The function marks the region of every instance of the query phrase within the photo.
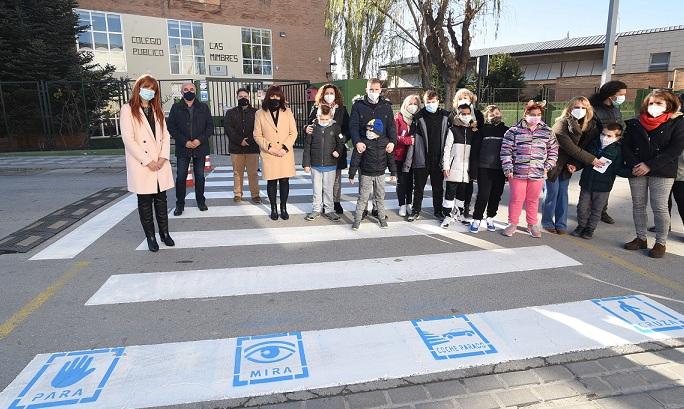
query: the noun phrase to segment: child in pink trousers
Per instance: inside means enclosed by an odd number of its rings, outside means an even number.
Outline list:
[[[525,108],[524,119],[512,127],[504,134],[500,154],[504,174],[509,182],[510,190],[508,225],[501,233],[505,236],[511,237],[516,231],[524,203],[527,225],[529,234],[535,238],[541,238],[541,230],[538,224],[538,214],[539,200],[546,177],[547,172],[555,166],[558,156],[558,143],[550,128],[543,122],[542,117],[546,105],[545,101],[540,103],[530,100]]]

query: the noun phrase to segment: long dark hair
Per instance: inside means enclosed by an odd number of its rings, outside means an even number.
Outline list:
[[[286,108],[286,103],[285,96],[282,90],[282,88],[276,85],[271,85],[268,89],[264,98],[262,102],[262,108],[265,112],[269,110],[269,101],[271,98],[271,96],[276,96],[280,97],[280,102],[279,109],[285,112]]]
[[[601,106],[606,99],[615,95],[619,90],[623,89],[627,89],[627,85],[623,82],[615,80],[607,82],[600,87],[599,90],[590,97],[589,100],[592,106]]]
[[[163,131],[165,123],[164,116],[161,104],[161,99],[159,83],[154,77],[148,74],[144,74],[137,79],[134,85],[129,103],[134,118],[140,122],[142,122],[142,115],[139,110],[142,106],[142,99],[140,96],[140,88],[146,88],[154,90],[155,94],[153,99],[149,101],[149,104],[152,108],[155,116],[155,120],[160,123],[161,128]]]

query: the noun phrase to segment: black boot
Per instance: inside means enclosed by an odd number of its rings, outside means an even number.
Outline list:
[[[166,246],[171,247],[175,246],[175,243],[169,234],[167,201],[166,192],[161,192],[156,195],[154,202],[154,207],[159,233],[160,239]]]
[[[280,208],[280,216],[282,219],[283,220],[287,220],[289,219],[289,215],[287,211],[286,204],[287,203],[281,203]]]
[[[138,210],[141,223],[147,240],[148,248],[152,252],[156,252],[159,250],[159,246],[156,240],[155,231],[152,198],[153,195],[138,195]]]
[[[278,220],[279,216],[277,208],[277,204],[276,204],[272,202],[271,205],[271,211],[270,218],[273,220]]]
[[[289,215],[287,211],[287,202],[289,195],[289,178],[279,179],[280,197],[280,210],[281,212],[280,217],[284,220],[289,220]]]

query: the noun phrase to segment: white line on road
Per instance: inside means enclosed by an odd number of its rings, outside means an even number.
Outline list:
[[[301,264],[150,273],[113,275],[104,284],[85,304],[90,305],[129,303],[152,301],[233,296],[315,290],[373,285],[405,283],[419,281],[558,268],[581,265],[580,263],[547,246],[504,249],[468,251],[437,254]]]
[[[205,199],[231,199],[235,196],[232,190],[230,191],[209,191],[205,192]],[[297,196],[312,196],[312,191],[311,187],[306,189],[290,189],[289,194],[290,197]],[[358,194],[358,185],[348,187],[344,187],[340,190],[342,194]],[[396,192],[396,185],[385,185],[385,193],[392,193]],[[194,191],[187,194],[186,200],[195,200],[195,194]],[[431,186],[426,186],[425,191],[427,192],[432,190]],[[260,191],[260,196],[267,196],[264,191]]]
[[[342,328],[207,340],[37,355],[0,395],[0,407],[25,407],[31,404],[52,403],[78,390],[78,399],[92,398],[90,405],[103,409],[152,407],[276,394],[407,377],[512,361],[675,338],[684,336],[684,316],[644,296],[573,302],[534,307]],[[74,379],[62,379],[59,372],[68,365],[85,361],[92,367],[92,374]],[[63,389],[71,391],[60,396]],[[64,383],[70,388],[58,388]]]

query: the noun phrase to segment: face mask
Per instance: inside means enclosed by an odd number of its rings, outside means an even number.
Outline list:
[[[463,105],[471,105],[470,99],[466,98],[462,98],[464,99],[459,99],[457,102],[457,107],[459,107]]]
[[[195,93],[191,91],[186,91],[188,92],[183,93],[183,98],[187,101],[191,101],[195,99]]]
[[[618,97],[617,95],[613,101],[613,104],[617,106],[622,105],[625,101],[626,97],[623,95],[619,95]]]
[[[238,106],[243,107],[248,106],[250,103],[248,98],[240,98],[238,101]]]
[[[280,100],[278,99],[270,99],[269,102],[269,108],[273,111],[275,111],[280,108]]]
[[[406,110],[411,114],[413,115],[414,114],[418,111],[418,106],[413,104],[408,106],[407,106]]]
[[[379,138],[379,135],[372,131],[368,130],[367,129],[366,135],[367,139],[372,140]]]
[[[379,100],[380,94],[379,92],[375,92],[368,90],[367,93],[368,98],[372,103],[376,103]]]
[[[537,116],[526,115],[525,118],[526,121],[529,125],[534,126],[538,125],[541,121],[541,117]]]
[[[431,113],[435,113],[437,110],[439,106],[439,104],[438,102],[435,102],[431,103],[426,103],[425,106],[426,110]]]
[[[330,125],[332,121],[330,119],[324,120],[320,120],[319,118],[318,123],[319,125],[323,127],[326,127]]]
[[[464,123],[469,124],[472,120],[472,115],[459,115],[459,117]]]
[[[141,88],[139,94],[142,99],[146,101],[149,101],[153,99],[155,95],[155,91],[151,89],[145,88]]]
[[[328,94],[324,96],[324,99],[326,103],[331,104],[335,101],[335,95],[332,94]]]
[[[600,136],[600,140],[601,142],[602,148],[604,148],[609,145],[617,141],[619,139],[616,137],[612,136],[608,136],[602,133]]]
[[[584,108],[574,108],[576,109],[572,109],[571,114],[574,117],[578,120],[579,120],[585,117],[586,113],[586,109]]]
[[[649,105],[647,109],[648,113],[654,118],[658,117],[664,113],[666,109],[665,107],[658,105]]]
[[[500,124],[502,120],[501,116],[492,116],[490,117],[489,118],[489,122],[494,125]]]

